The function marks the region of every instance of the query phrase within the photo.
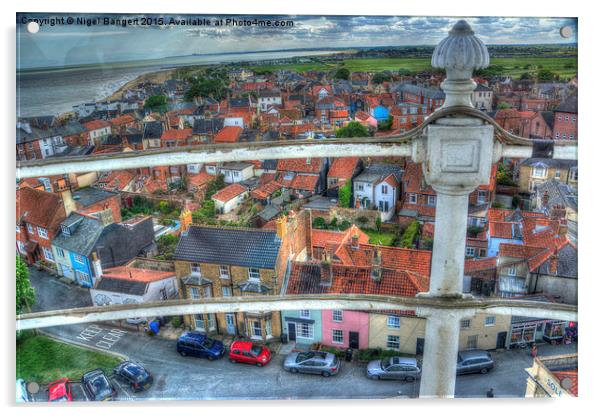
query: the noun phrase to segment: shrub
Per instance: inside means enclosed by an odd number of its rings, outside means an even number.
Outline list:
[[[380,215],[376,218],[375,222],[376,230],[380,232],[382,224],[382,221]]]
[[[336,217],[334,217],[330,223],[329,227],[333,229],[337,227],[338,218]]]
[[[339,206],[346,208],[350,207],[351,200],[352,194],[352,187],[351,180],[347,180],[346,184],[338,189],[338,198]]]
[[[482,233],[483,228],[478,226],[469,226],[468,229],[468,233],[470,237],[476,237],[481,231]]]
[[[364,225],[368,223],[369,222],[369,218],[365,216],[361,216],[356,219],[356,220],[360,225]]]
[[[180,328],[183,324],[183,320],[181,316],[173,316],[171,319],[171,323],[172,327],[176,328]]]
[[[326,229],[327,226],[326,223],[325,219],[321,217],[315,217],[312,222],[312,226],[313,228],[322,229]]]
[[[418,235],[420,227],[419,221],[414,220],[407,228],[403,234],[400,241],[401,247],[406,248],[410,248],[414,247],[414,242]]]
[[[351,227],[351,223],[347,220],[343,220],[339,226],[339,229],[343,231],[344,231]]]

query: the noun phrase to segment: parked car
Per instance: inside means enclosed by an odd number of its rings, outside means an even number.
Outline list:
[[[271,352],[267,347],[254,344],[248,341],[234,341],[230,347],[229,358],[232,363],[236,363],[240,362],[243,363],[254,364],[260,367],[267,365],[271,359]]]
[[[30,401],[29,395],[27,391],[26,382],[22,379],[17,379],[16,382],[16,401],[17,403],[28,402]]]
[[[112,400],[117,396],[117,392],[114,386],[101,369],[97,369],[92,371],[88,372],[83,375],[81,380],[83,389],[88,399],[92,401],[99,401]]]
[[[49,384],[48,389],[48,401],[51,402],[68,401],[72,401],[72,390],[70,380],[67,378],[62,378]]]
[[[177,352],[184,356],[206,357],[209,361],[223,357],[225,350],[224,344],[220,341],[212,339],[202,333],[194,332],[185,332],[178,338],[177,345]]]
[[[339,372],[341,365],[340,360],[332,353],[317,351],[311,351],[309,352],[293,352],[287,356],[284,362],[284,369],[292,373],[299,373],[320,374],[325,377],[335,375]]]
[[[411,381],[415,381],[420,376],[421,370],[416,359],[415,358],[397,357],[388,357],[381,360],[375,360],[368,363],[367,368],[367,376],[372,379],[393,379]]]
[[[471,350],[467,351],[458,352],[457,369],[457,374],[480,373],[484,374],[493,369],[494,367],[494,362],[489,352],[482,350]]]
[[[131,388],[134,392],[139,392],[148,389],[153,383],[153,377],[144,367],[137,363],[129,361],[124,361],[114,368],[113,372],[116,377],[128,383]]]

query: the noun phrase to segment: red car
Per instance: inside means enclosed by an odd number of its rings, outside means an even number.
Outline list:
[[[62,378],[49,384],[48,388],[49,402],[68,401],[72,401],[72,391],[70,381],[68,378]]]
[[[236,363],[240,362],[243,363],[254,364],[260,367],[265,366],[271,359],[271,354],[268,348],[264,346],[253,344],[252,342],[242,341],[234,341],[230,347],[229,358],[232,363]]]

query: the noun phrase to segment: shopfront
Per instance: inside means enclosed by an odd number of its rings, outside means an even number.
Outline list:
[[[543,340],[550,343],[555,344],[562,342],[565,332],[566,322],[562,321],[554,320],[556,321],[550,321],[546,322],[544,329]]]
[[[534,342],[536,343],[544,341],[554,343],[562,341],[565,333],[565,329],[567,322],[556,320],[533,319],[524,317],[514,316],[511,322],[510,338],[508,348],[524,346]]]

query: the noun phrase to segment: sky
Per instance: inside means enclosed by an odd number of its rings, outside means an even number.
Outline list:
[[[155,59],[196,54],[309,48],[358,47],[424,45],[435,45],[445,36],[459,17],[347,16],[242,16],[190,15],[131,15],[29,14],[17,14],[17,68],[27,68],[89,64],[108,62]],[[577,20],[573,18],[525,17],[518,18],[500,17],[473,17],[465,18],[479,37],[487,44],[530,44],[577,43]],[[218,19],[235,18],[278,20],[293,20],[293,27],[250,27],[174,25],[115,25],[57,24],[52,26],[48,23],[41,22],[39,32],[34,34],[28,32],[24,23],[29,19],[63,18],[65,22],[69,17],[74,19],[81,18],[113,17],[123,19],[135,19],[163,17],[165,24],[171,19],[206,18],[213,22]],[[569,26],[572,30],[571,36],[564,38],[560,36],[560,27]]]

